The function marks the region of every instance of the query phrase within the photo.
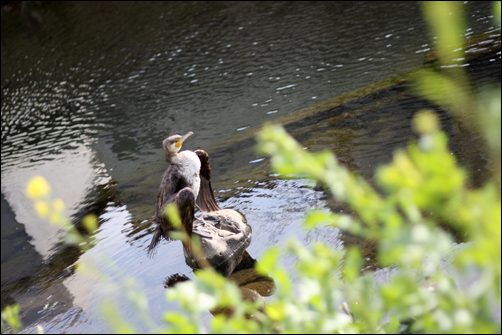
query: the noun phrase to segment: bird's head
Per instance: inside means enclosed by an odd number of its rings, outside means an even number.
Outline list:
[[[178,135],[173,135],[167,138],[163,141],[163,145],[164,155],[169,162],[169,158],[173,155],[177,154],[180,150],[183,143],[188,137],[195,134],[191,131],[186,134],[182,136]]]

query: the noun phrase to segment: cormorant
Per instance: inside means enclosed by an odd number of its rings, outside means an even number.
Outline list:
[[[164,207],[170,203],[175,203],[178,207],[183,226],[186,228],[189,234],[192,230],[192,226],[194,219],[194,206],[196,205],[203,211],[215,211],[220,209],[215,200],[210,180],[211,172],[208,160],[209,156],[204,150],[196,150],[195,152],[188,150],[180,151],[182,144],[194,132],[189,132],[183,136],[177,135],[170,136],[163,141],[163,150],[166,161],[170,163],[169,168],[163,174],[156,202],[156,209],[154,220],[158,224],[147,253],[151,254],[159,242],[162,236],[169,240],[168,233],[175,229],[164,214]]]
[[[188,234],[197,234],[201,239],[201,248],[205,258],[216,270],[228,276],[239,263],[245,250],[251,241],[251,228],[240,213],[230,209],[221,209],[216,202],[210,180],[211,170],[209,163],[209,155],[203,150],[192,151],[188,150],[180,151],[182,144],[194,132],[190,132],[183,136],[177,135],[170,136],[162,142],[165,159],[171,164],[163,175],[156,202],[156,212],[154,218],[157,225],[148,250],[148,255],[152,254],[162,237],[169,239],[169,232],[175,230],[164,213],[164,209],[167,204],[173,203],[177,205],[183,226]],[[194,268],[200,267],[191,252],[191,247],[184,244],[185,254],[187,264]],[[195,205],[202,211],[211,213],[204,213],[200,218],[194,219]]]

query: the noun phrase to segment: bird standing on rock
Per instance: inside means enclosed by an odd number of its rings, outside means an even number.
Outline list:
[[[162,237],[169,239],[169,232],[175,230],[163,211],[168,204],[173,203],[178,207],[182,225],[189,236],[196,235],[200,238],[200,249],[204,260],[194,256],[192,250],[191,239],[182,241],[186,263],[193,269],[201,268],[201,262],[208,264],[224,276],[229,276],[240,263],[244,256],[246,249],[251,242],[252,229],[247,223],[243,215],[233,209],[221,209],[216,202],[210,180],[211,174],[208,155],[204,150],[188,151],[190,150],[180,151],[182,144],[194,132],[190,132],[183,136],[177,135],[170,136],[163,141],[164,156],[170,165],[163,175],[157,198],[154,220],[157,225],[148,250],[148,255],[152,254]],[[198,218],[194,218],[195,204],[204,213]]]
[[[163,141],[163,150],[166,161],[171,164],[168,169],[164,172],[158,194],[156,204],[156,209],[154,220],[158,224],[148,250],[148,254],[151,255],[160,241],[162,237],[169,239],[168,235],[174,228],[164,213],[164,208],[170,203],[176,204],[178,208],[183,226],[190,235],[193,229],[195,205],[203,212],[217,211],[221,209],[217,204],[213,194],[213,190],[210,182],[211,170],[209,163],[209,155],[203,150],[196,150],[195,152],[188,150],[180,151],[182,144],[194,132],[190,132],[182,136],[178,135],[170,136]]]

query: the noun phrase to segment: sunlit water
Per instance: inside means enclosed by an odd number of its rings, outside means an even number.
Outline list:
[[[99,305],[105,301],[103,285],[90,277],[73,273],[74,264],[109,257],[110,263],[102,262],[97,267],[114,278],[118,272],[135,277],[138,285],[146,294],[153,320],[160,323],[162,311],[179,308],[173,303],[165,302],[163,280],[172,273],[194,274],[185,263],[180,242],[162,243],[155,258],[148,259],[145,252],[151,236],[145,228],[152,214],[161,174],[167,167],[161,152],[161,141],[170,134],[195,132],[184,146],[189,149],[203,148],[210,153],[213,170],[213,187],[221,205],[241,211],[253,229],[253,239],[248,251],[258,260],[265,248],[275,244],[282,245],[292,236],[308,245],[320,239],[339,249],[342,245],[339,230],[324,228],[308,232],[300,226],[306,210],[327,207],[323,192],[316,191],[312,182],[305,180],[280,180],[267,169],[266,163],[250,148],[226,150],[226,140],[244,130],[420,66],[426,52],[432,49],[417,3],[273,3],[159,3],[35,5],[23,15],[14,8],[2,17],[2,304],[21,304],[23,322],[31,332],[40,323],[47,332],[107,332]],[[52,186],[54,196],[62,198],[75,222],[89,211],[101,214],[96,247],[82,255],[61,245],[62,233],[38,219],[23,192],[28,181],[34,175],[43,175]],[[384,137],[392,143],[380,143],[367,138],[369,133],[392,132],[381,125],[397,124],[389,113],[384,124],[369,119],[365,129],[353,129],[350,144],[340,142],[337,153],[341,160],[363,174],[377,162],[388,160],[393,143],[405,141],[409,134],[397,132]],[[490,4],[469,4],[469,24],[465,36],[471,36],[491,29]],[[125,307],[123,316],[142,329],[133,308]],[[262,178],[255,178],[258,164],[263,164]],[[291,271],[294,259],[285,258],[285,266]],[[22,30],[14,24],[20,18]],[[251,179],[245,172],[254,170]]]

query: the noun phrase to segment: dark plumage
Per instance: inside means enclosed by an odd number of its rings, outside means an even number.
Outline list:
[[[197,235],[200,239],[200,250],[204,259],[194,257],[191,243],[184,240],[183,244],[186,263],[195,270],[203,265],[209,265],[225,276],[229,276],[241,261],[246,249],[251,242],[252,229],[241,214],[231,209],[221,209],[216,202],[211,184],[211,171],[208,154],[203,150],[198,150],[194,152],[187,150],[180,152],[182,142],[194,133],[190,132],[184,136],[176,135],[168,137],[163,143],[164,154],[167,161],[171,164],[163,175],[157,198],[154,220],[157,224],[152,240],[148,249],[148,255],[152,254],[162,237],[169,239],[169,234],[174,228],[164,213],[165,206],[173,202],[178,207],[184,229],[189,235]],[[196,204],[203,213],[199,218],[194,219],[194,210]]]
[[[195,151],[196,154],[201,162],[200,177],[200,187],[198,196],[196,200],[196,204],[201,211],[207,212],[220,210],[221,208],[218,206],[214,197],[212,186],[210,181],[211,177],[211,169],[209,163],[209,155],[203,150],[200,149]]]
[[[179,152],[183,143],[194,132],[190,132],[183,136],[177,135],[171,136],[163,141],[163,149],[166,160],[171,164],[167,170],[163,174],[156,202],[156,209],[154,220],[157,224],[155,231],[148,249],[148,254],[152,255],[155,249],[162,237],[169,239],[169,234],[174,228],[164,213],[164,209],[168,203],[173,203],[177,205],[183,225],[188,234],[191,234],[194,217],[194,206],[197,205],[202,212],[216,211],[220,209],[215,200],[210,180],[211,174],[211,170],[209,164],[209,155],[203,150],[197,150],[194,152],[187,150]]]

